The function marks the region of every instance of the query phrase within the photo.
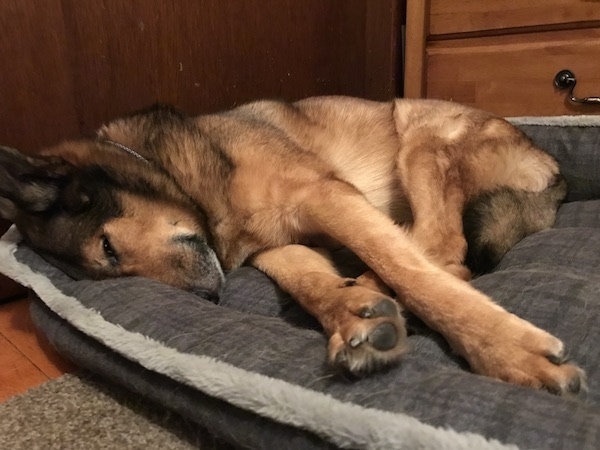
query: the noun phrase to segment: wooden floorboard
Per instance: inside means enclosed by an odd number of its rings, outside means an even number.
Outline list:
[[[30,299],[23,298],[0,305],[0,402],[49,380],[75,370],[75,366],[56,352],[47,339],[37,331],[32,321],[29,311]]]
[[[0,401],[3,401],[32,387],[37,386],[50,379],[41,371],[22,353],[10,342],[3,336],[0,335],[0,358],[2,362],[0,365]]]

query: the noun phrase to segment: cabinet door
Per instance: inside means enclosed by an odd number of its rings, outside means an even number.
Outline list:
[[[0,80],[0,143],[31,151],[64,138],[90,133],[104,121],[155,102],[171,103],[191,114],[212,111],[262,97],[293,99],[322,94],[343,94],[379,99],[390,98],[398,94],[400,0],[227,0],[182,0],[175,2],[156,0],[113,0],[105,2],[72,0],[5,0],[0,3],[0,62],[4,70]]]

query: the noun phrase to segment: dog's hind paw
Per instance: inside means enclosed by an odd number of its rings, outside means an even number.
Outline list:
[[[328,349],[329,359],[332,364],[356,374],[367,373],[396,361],[407,350],[407,335],[403,317],[396,302],[390,298],[356,285],[354,288],[371,293],[372,299],[365,304],[359,305],[355,302],[348,302],[348,309],[341,316],[336,330],[330,337]]]

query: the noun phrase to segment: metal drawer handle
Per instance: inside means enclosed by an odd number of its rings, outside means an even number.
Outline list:
[[[554,79],[554,83],[557,88],[562,89],[569,89],[569,98],[571,102],[583,104],[600,104],[600,97],[590,97],[578,98],[573,95],[573,91],[575,87],[577,81],[574,74],[570,70],[564,69],[557,73]]]

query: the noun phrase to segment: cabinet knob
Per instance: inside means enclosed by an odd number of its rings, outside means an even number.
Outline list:
[[[579,98],[574,96],[573,91],[575,87],[577,81],[575,76],[573,72],[567,69],[565,69],[558,72],[554,78],[554,84],[557,88],[562,89],[569,89],[568,95],[571,102],[581,104],[600,104],[600,97],[587,97]]]

